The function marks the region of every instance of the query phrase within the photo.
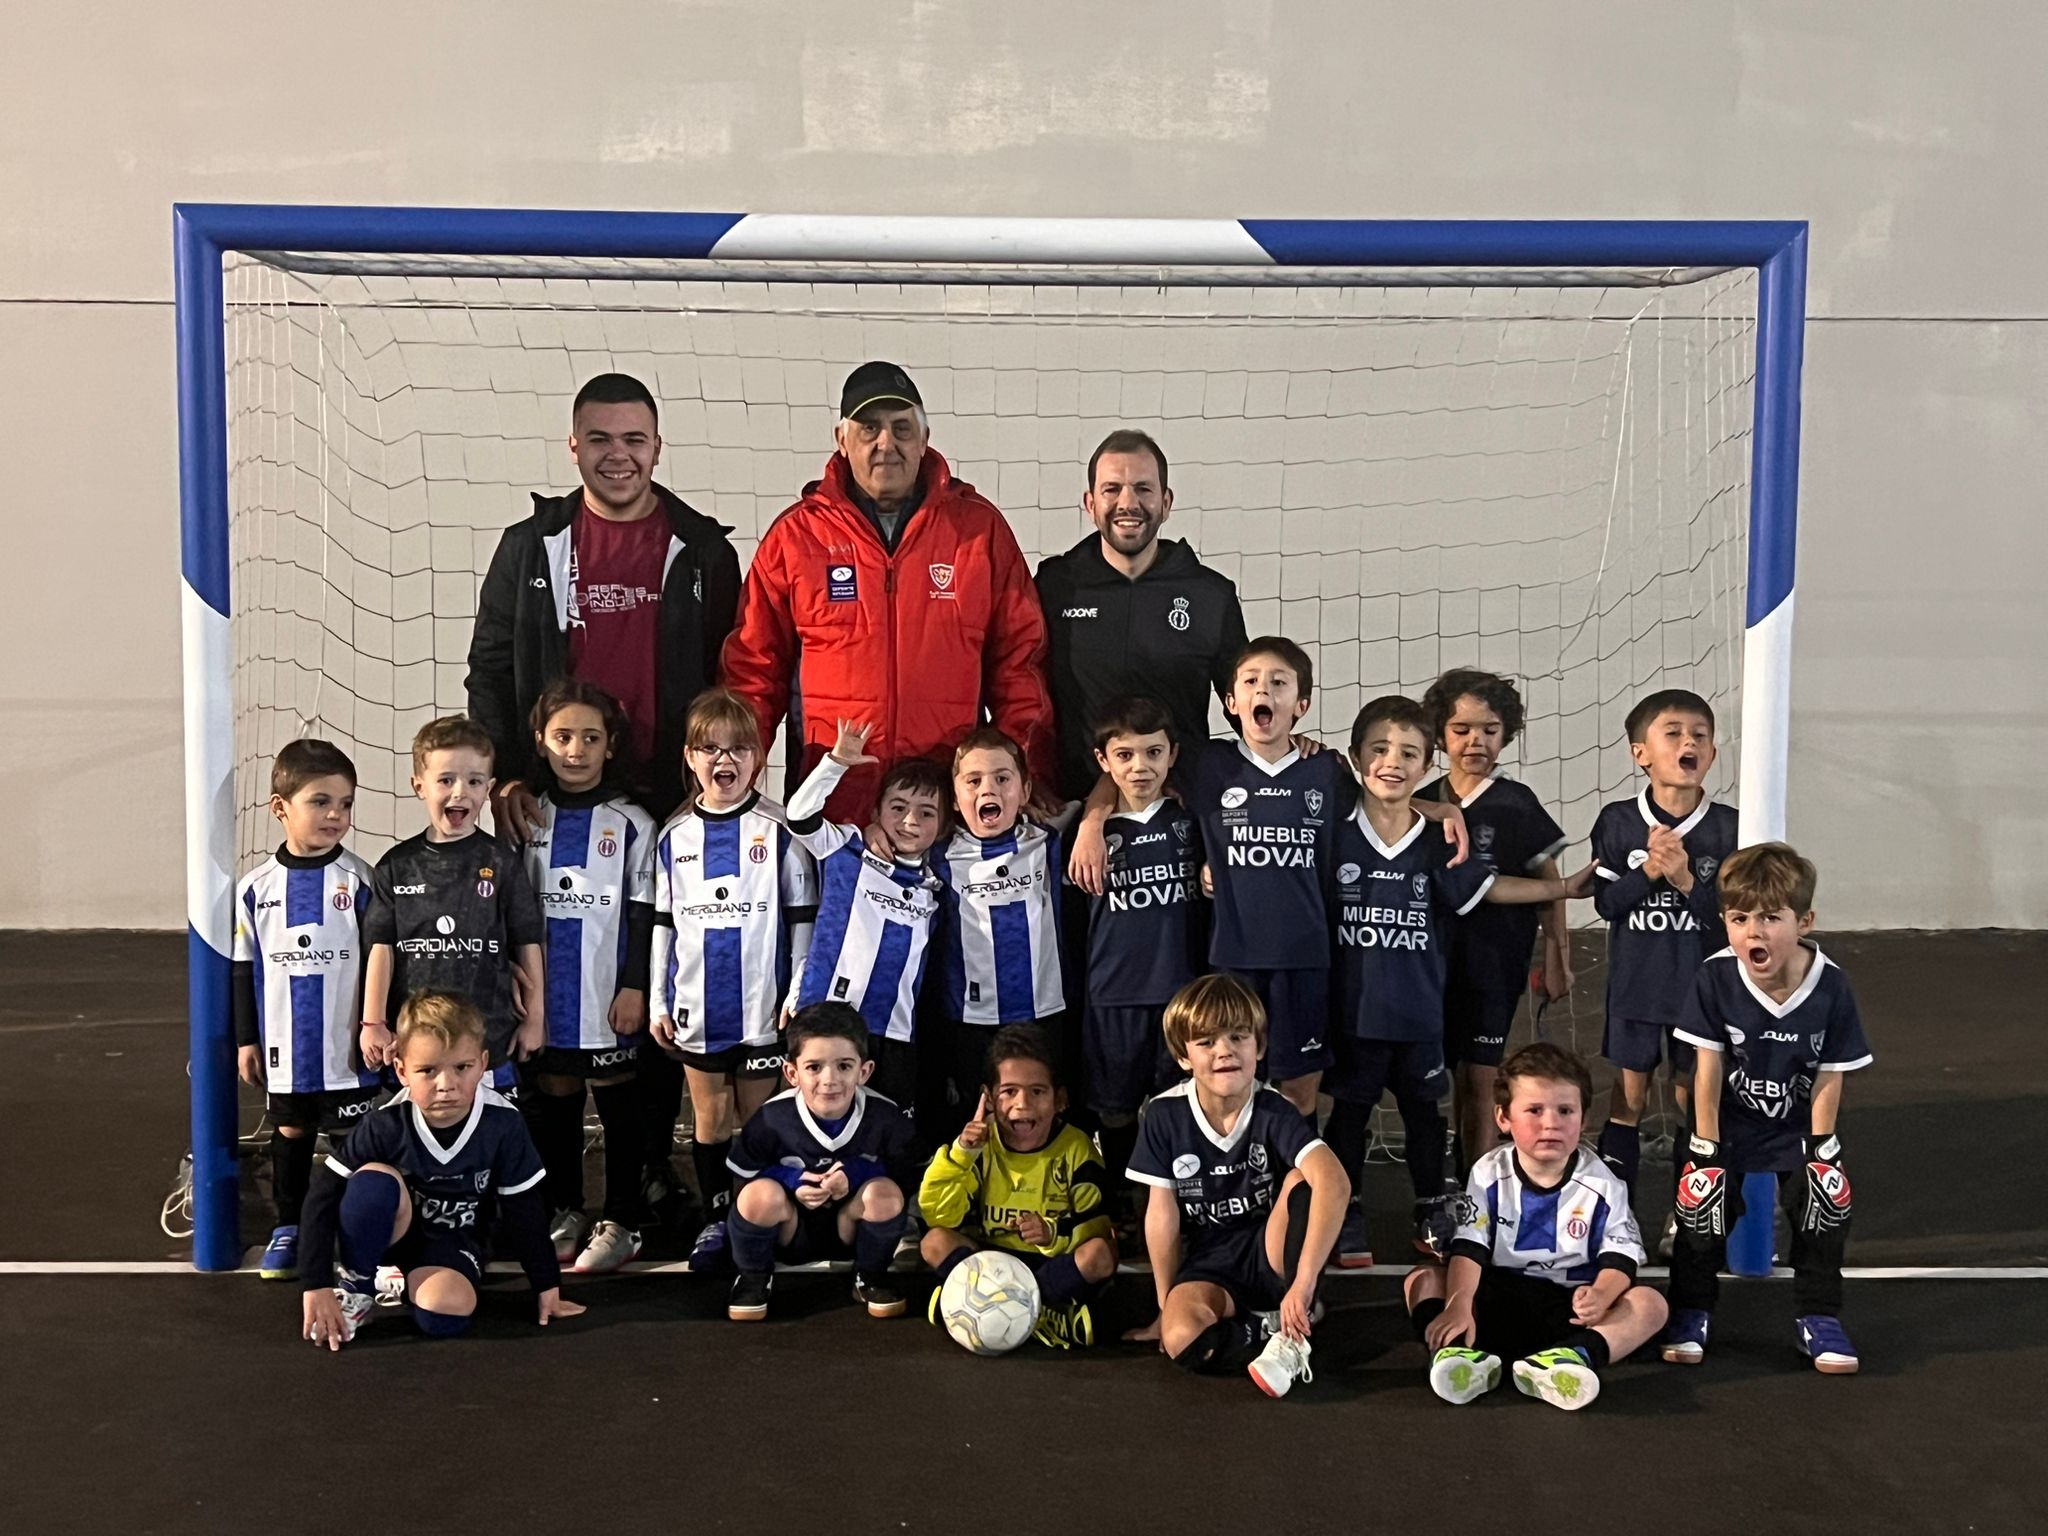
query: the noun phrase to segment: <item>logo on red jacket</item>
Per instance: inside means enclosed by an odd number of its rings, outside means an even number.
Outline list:
[[[828,586],[827,596],[830,603],[851,602],[857,600],[857,581],[855,567],[848,563],[833,563],[827,568]]]
[[[957,596],[951,590],[956,569],[952,564],[934,562],[929,567],[929,573],[934,586],[933,597],[952,597]]]

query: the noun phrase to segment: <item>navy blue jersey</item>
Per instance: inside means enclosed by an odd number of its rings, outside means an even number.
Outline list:
[[[1608,922],[1610,932],[1606,1010],[1609,1016],[1647,1023],[1676,1025],[1700,961],[1726,942],[1718,910],[1718,869],[1737,846],[1737,812],[1705,798],[1690,816],[1677,822],[1655,804],[1647,784],[1635,798],[1603,806],[1594,824],[1590,848],[1599,868],[1593,894],[1599,915]],[[1658,825],[1669,827],[1682,837],[1694,877],[1693,891],[1683,896],[1667,882],[1644,874],[1649,830]]]
[[[1257,1086],[1228,1133],[1217,1131],[1199,1104],[1194,1083],[1188,1080],[1150,1100],[1126,1171],[1135,1182],[1175,1191],[1189,1251],[1199,1249],[1208,1235],[1263,1226],[1272,1209],[1281,1183],[1312,1147],[1324,1145],[1280,1091],[1265,1085]]]
[[[1108,861],[1104,894],[1091,898],[1086,996],[1100,1007],[1136,1007],[1162,1004],[1203,969],[1202,958],[1207,939],[1208,905],[1200,890],[1201,855],[1194,819],[1183,806],[1163,797],[1139,813],[1111,815],[1103,827]]]
[[[856,1090],[852,1109],[837,1124],[816,1119],[796,1089],[786,1090],[756,1109],[732,1143],[727,1166],[743,1181],[766,1175],[793,1187],[801,1173],[824,1173],[836,1165],[846,1169],[851,1190],[872,1178],[885,1175],[901,1179],[911,1151],[911,1125],[894,1102],[863,1087]]]
[[[1454,796],[1447,776],[1421,789],[1417,797],[1461,805],[1471,841],[1471,859],[1498,874],[1532,878],[1568,844],[1564,832],[1531,790],[1516,781],[1496,776],[1484,780],[1463,800]],[[1542,908],[1533,904],[1482,904],[1454,927],[1449,937],[1449,974],[1484,993],[1518,995],[1525,987]]]
[[[1327,967],[1329,963],[1330,857],[1336,823],[1355,805],[1357,789],[1339,754],[1329,750],[1305,757],[1293,752],[1274,765],[1264,762],[1238,740],[1210,742],[1196,755],[1190,777],[1190,807],[1198,820],[1214,893],[1210,963],[1219,968],[1259,970]]]
[[[1381,842],[1361,807],[1338,826],[1334,854],[1338,914],[1333,985],[1336,1020],[1358,1038],[1397,1041],[1442,1040],[1448,935],[1481,906],[1496,876],[1475,858],[1451,868],[1454,852],[1437,827],[1415,812],[1409,829],[1395,845]]]
[[[402,1093],[361,1119],[340,1150],[327,1156],[327,1167],[345,1179],[369,1162],[393,1166],[403,1175],[411,1201],[413,1222],[486,1246],[500,1199],[538,1187],[545,1173],[521,1113],[489,1087],[479,1089],[469,1114],[449,1145],[438,1138],[417,1106]]]
[[[1801,1138],[1811,1133],[1810,1101],[1818,1072],[1859,1070],[1873,1060],[1851,990],[1841,969],[1811,945],[1812,957],[1806,978],[1787,1000],[1779,1004],[1755,984],[1733,949],[1721,949],[1699,968],[1676,1034],[1701,1049],[1724,1053],[1720,1127],[1722,1146],[1730,1167],[1746,1171],[1790,1171],[1799,1167],[1803,1154]]]

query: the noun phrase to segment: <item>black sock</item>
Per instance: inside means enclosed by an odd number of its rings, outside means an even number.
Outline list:
[[[1444,1196],[1445,1124],[1437,1104],[1429,1099],[1396,1097],[1405,1133],[1404,1159],[1409,1171],[1417,1200],[1434,1200]]]
[[[1419,1337],[1425,1335],[1428,1326],[1445,1310],[1447,1303],[1444,1297],[1426,1297],[1416,1303],[1410,1314]]]
[[[975,1250],[968,1247],[960,1247],[952,1250],[935,1267],[935,1273],[941,1285],[951,1272]]]
[[[536,1091],[529,1096],[526,1111],[529,1127],[546,1171],[545,1201],[550,1211],[581,1210],[584,1198],[582,1158],[583,1146],[581,1085],[574,1095],[557,1095]]]
[[[1354,1202],[1359,1201],[1364,1161],[1369,1135],[1371,1106],[1346,1100],[1337,1100],[1334,1105],[1323,1138],[1337,1158],[1350,1183]]]
[[[1115,1126],[1103,1125],[1099,1133],[1104,1160],[1110,1177],[1110,1189],[1143,1188],[1131,1185],[1126,1173],[1130,1158],[1135,1149],[1139,1132],[1138,1125],[1135,1120],[1127,1124]]]
[[[1610,1119],[1601,1132],[1596,1147],[1597,1153],[1633,1195],[1640,1166],[1640,1134],[1638,1126],[1619,1123]]]
[[[888,1273],[905,1226],[906,1216],[900,1213],[894,1217],[875,1221],[862,1220],[855,1223],[854,1240],[855,1267],[857,1275],[866,1278],[880,1278]]]
[[[676,1126],[680,1114],[685,1079],[683,1066],[658,1050],[642,1050],[637,1057],[635,1088],[640,1126],[638,1138],[644,1167],[648,1172],[660,1172],[664,1178],[672,1178],[671,1164]]]
[[[1591,1329],[1582,1327],[1574,1327],[1561,1339],[1559,1347],[1574,1349],[1583,1354],[1589,1366],[1595,1370],[1603,1369],[1609,1364],[1610,1354],[1607,1342],[1602,1335]]]
[[[273,1128],[270,1145],[271,1165],[278,1226],[295,1226],[299,1224],[302,1207],[309,1185],[314,1159],[315,1137],[310,1131],[297,1137],[289,1137]]]
[[[1258,1356],[1263,1346],[1263,1333],[1255,1321],[1242,1317],[1217,1321],[1205,1330],[1178,1355],[1173,1357],[1176,1364],[1192,1372],[1210,1374],[1241,1370],[1250,1365]]]
[[[603,1166],[605,1187],[604,1218],[638,1232],[646,1218],[641,1187],[642,1157],[636,1134],[638,1128],[635,1086],[630,1080],[591,1087],[590,1091],[604,1132]]]
[[[725,1215],[730,1203],[732,1174],[726,1163],[732,1142],[728,1139],[716,1142],[692,1141],[692,1160],[707,1220],[715,1222]]]
[[[1312,1192],[1306,1181],[1295,1185],[1288,1195],[1283,1243],[1283,1279],[1291,1288],[1299,1271],[1301,1255],[1305,1240],[1312,1200]]]

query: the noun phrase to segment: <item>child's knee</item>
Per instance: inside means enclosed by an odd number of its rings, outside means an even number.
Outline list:
[[[1320,1082],[1320,1073],[1284,1081],[1278,1085],[1281,1093],[1296,1109],[1306,1115],[1315,1113]]]
[[[742,1186],[734,1200],[734,1208],[742,1218],[757,1225],[775,1225],[790,1215],[792,1203],[786,1190],[774,1179],[758,1178]]]
[[[862,1186],[857,1196],[861,1219],[871,1221],[889,1220],[901,1215],[906,1207],[900,1187],[892,1180],[885,1177],[871,1180]]]
[[[926,1231],[919,1245],[920,1255],[925,1265],[937,1269],[955,1250],[972,1248],[972,1243],[955,1230],[935,1227]]]
[[[422,1271],[409,1278],[408,1289],[415,1309],[423,1309],[444,1317],[468,1319],[477,1308],[477,1293],[468,1280],[454,1270],[437,1267]]]
[[[308,1134],[308,1128],[302,1125],[295,1125],[277,1124],[274,1128],[280,1136],[288,1140],[297,1141],[305,1138]]]
[[[537,1074],[534,1080],[539,1093],[550,1098],[581,1098],[585,1084],[583,1079],[559,1074]]]
[[[1170,1293],[1162,1313],[1160,1328],[1162,1348],[1170,1356],[1179,1356],[1209,1327],[1219,1319],[1212,1309],[1188,1296]]]
[[[1445,1271],[1437,1264],[1423,1263],[1412,1268],[1403,1285],[1404,1303],[1411,1314],[1425,1301],[1442,1299],[1446,1294]]]
[[[1117,1266],[1116,1252],[1110,1242],[1102,1238],[1093,1238],[1080,1245],[1074,1253],[1075,1265],[1083,1278],[1092,1284],[1099,1284],[1113,1277]]]

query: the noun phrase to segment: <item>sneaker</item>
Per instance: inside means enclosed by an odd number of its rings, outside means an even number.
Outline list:
[[[642,1239],[639,1233],[616,1221],[602,1220],[596,1224],[589,1241],[575,1261],[574,1272],[581,1275],[607,1274],[618,1270],[638,1256],[642,1247]]]
[[[1313,1381],[1313,1373],[1309,1366],[1310,1346],[1307,1340],[1296,1340],[1283,1333],[1276,1332],[1268,1339],[1262,1352],[1248,1367],[1248,1372],[1256,1385],[1268,1396],[1276,1398],[1285,1396],[1295,1383]]]
[[[930,1291],[926,1312],[928,1321],[931,1325],[944,1327],[940,1312],[942,1285],[934,1285]]]
[[[1449,1403],[1463,1405],[1499,1386],[1502,1363],[1498,1356],[1475,1349],[1459,1347],[1446,1347],[1436,1352],[1429,1371],[1430,1386],[1437,1396]]]
[[[373,1293],[338,1285],[334,1291],[343,1316],[343,1344],[350,1342],[372,1316],[377,1302]]]
[[[1270,1338],[1281,1331],[1281,1312],[1277,1309],[1267,1311],[1255,1311],[1252,1315],[1258,1323],[1262,1338]],[[1312,1300],[1309,1316],[1311,1327],[1320,1324],[1327,1313],[1321,1297]]]
[[[401,1307],[408,1301],[405,1274],[399,1267],[392,1265],[380,1265],[374,1274],[373,1289],[375,1304],[382,1307]]]
[[[296,1249],[299,1229],[297,1225],[287,1225],[275,1228],[259,1261],[259,1276],[267,1280],[282,1280],[297,1277]]]
[[[1333,1249],[1333,1262],[1338,1269],[1354,1269],[1372,1267],[1374,1260],[1371,1245],[1368,1217],[1358,1204],[1347,1206],[1336,1244]]]
[[[705,1226],[698,1236],[690,1254],[688,1266],[691,1273],[718,1273],[729,1269],[731,1264],[727,1228],[723,1221],[715,1221]]]
[[[1660,1355],[1664,1362],[1687,1365],[1696,1365],[1702,1363],[1710,1332],[1711,1314],[1701,1309],[1680,1309],[1672,1312],[1659,1341]]]
[[[1811,1359],[1817,1371],[1826,1374],[1856,1374],[1860,1363],[1853,1346],[1837,1318],[1830,1315],[1810,1315],[1798,1319],[1800,1349]]]
[[[1445,1196],[1416,1201],[1413,1212],[1414,1227],[1413,1246],[1417,1252],[1441,1262],[1448,1260],[1450,1244],[1456,1229],[1450,1200]]]
[[[854,1299],[865,1307],[869,1315],[876,1318],[891,1318],[903,1315],[907,1310],[907,1300],[886,1276],[857,1276],[853,1288]]]
[[[1042,1309],[1033,1331],[1033,1337],[1049,1347],[1063,1349],[1092,1346],[1094,1339],[1092,1313],[1086,1303],[1079,1300]]]
[[[1515,1362],[1512,1374],[1518,1391],[1568,1411],[1575,1411],[1589,1405],[1599,1394],[1599,1378],[1584,1357],[1576,1349],[1558,1348],[1540,1352]]]
[[[591,1229],[589,1220],[582,1210],[565,1209],[554,1212],[550,1224],[550,1234],[557,1262],[566,1265],[575,1259]]]
[[[750,1322],[763,1320],[768,1313],[773,1278],[772,1273],[741,1273],[736,1278],[730,1293],[728,1308],[728,1319],[737,1322]]]
[[[642,1174],[641,1192],[643,1206],[654,1225],[670,1220],[688,1203],[687,1189],[676,1176],[673,1166],[664,1161],[650,1165]]]
[[[907,1222],[893,1255],[890,1267],[892,1273],[905,1273],[912,1272],[922,1267],[921,1244],[921,1232],[914,1221]]]

